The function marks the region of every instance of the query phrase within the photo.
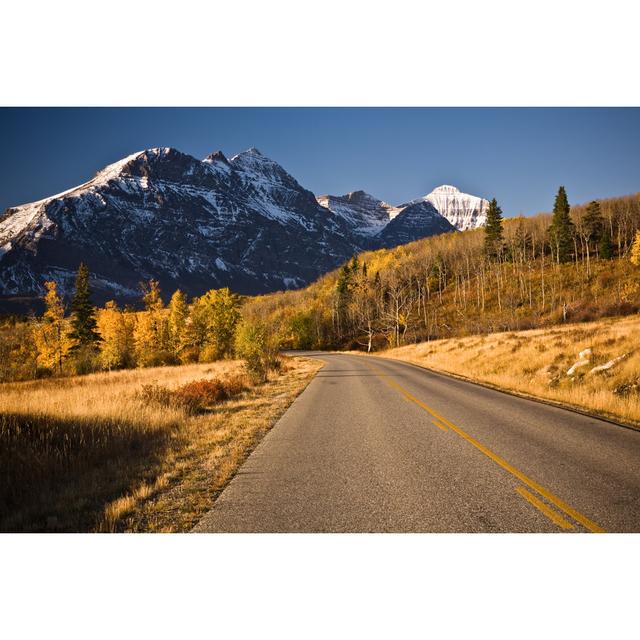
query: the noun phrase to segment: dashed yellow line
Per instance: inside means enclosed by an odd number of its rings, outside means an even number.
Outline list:
[[[515,491],[521,495],[521,496],[541,512],[555,524],[561,528],[566,530],[575,528],[574,526],[560,515],[531,493],[523,486],[518,486]]]
[[[553,494],[544,487],[529,477],[478,441],[459,427],[435,411],[425,403],[418,399],[390,378],[378,367],[368,366],[373,372],[380,376],[383,381],[432,415],[437,421],[446,426],[468,442],[513,476],[545,498],[568,516],[593,533],[606,533],[604,529]]]

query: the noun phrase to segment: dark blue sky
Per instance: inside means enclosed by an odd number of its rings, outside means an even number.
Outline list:
[[[439,184],[451,184],[476,195],[497,198],[507,216],[550,210],[558,185],[565,184],[571,203],[640,191],[640,109],[592,108],[509,109],[491,108],[72,108],[4,109],[0,109],[0,209],[45,197],[84,182],[105,165],[131,153],[148,147],[171,146],[200,158],[220,148],[228,157],[253,145],[281,164],[304,186],[317,193],[341,194],[360,188],[395,205],[426,193]]]

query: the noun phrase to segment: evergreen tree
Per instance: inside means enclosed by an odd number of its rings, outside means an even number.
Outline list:
[[[351,262],[346,263],[341,267],[336,284],[336,289],[338,300],[338,308],[342,309],[348,302],[350,294],[354,272],[352,269],[352,265],[354,261],[357,269],[357,257],[354,256]]]
[[[598,247],[600,257],[608,260],[612,259],[613,255],[613,247],[610,232],[608,226],[605,225],[604,229],[602,233]]]
[[[588,206],[583,220],[583,224],[585,229],[585,234],[588,240],[597,243],[599,242],[603,231],[604,223],[599,202],[597,201],[592,201]]]
[[[502,212],[495,198],[493,198],[490,203],[487,212],[486,223],[484,229],[485,234],[484,241],[484,251],[486,256],[491,259],[497,258],[503,253],[504,247],[504,242],[502,216]]]
[[[565,188],[561,186],[556,197],[553,210],[552,222],[549,228],[549,234],[551,239],[552,245],[555,249],[556,259],[558,263],[566,262],[572,259],[574,225],[570,217],[570,209]]]
[[[354,277],[359,269],[357,256],[354,256],[351,261],[346,263],[341,267],[336,284],[336,316],[338,333],[341,337],[347,314],[348,307],[352,296],[353,282]],[[355,272],[351,267],[355,267]]]
[[[96,308],[91,299],[91,294],[89,286],[89,272],[87,266],[83,263],[81,263],[78,270],[76,280],[75,293],[71,305],[71,330],[68,337],[75,342],[71,348],[73,352],[85,348],[95,348],[101,339],[97,331]]]

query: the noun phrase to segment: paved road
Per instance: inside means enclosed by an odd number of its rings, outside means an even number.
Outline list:
[[[327,363],[260,444],[194,531],[205,532],[563,532],[640,531],[640,433],[558,408],[515,397],[395,361],[380,358],[335,354],[313,353]]]

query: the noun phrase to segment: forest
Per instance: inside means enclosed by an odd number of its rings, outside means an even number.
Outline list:
[[[497,201],[491,201],[485,228],[436,236],[388,250],[362,253],[306,288],[244,299],[227,289],[212,290],[190,301],[180,290],[173,292],[167,305],[157,283],[152,280],[141,285],[142,310],[120,308],[114,301],[96,309],[91,300],[89,266],[79,265],[75,293],[69,304],[59,296],[55,282],[47,282],[43,316],[4,318],[0,327],[0,381],[15,381],[131,368],[206,362],[235,357],[243,359],[253,376],[263,380],[271,368],[277,367],[279,349],[353,349],[373,351],[436,339],[533,328],[635,313],[640,309],[640,193],[570,207],[564,187],[559,188],[551,214],[504,219]]]

